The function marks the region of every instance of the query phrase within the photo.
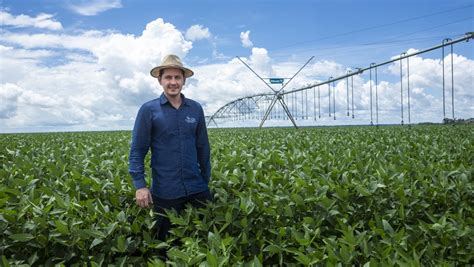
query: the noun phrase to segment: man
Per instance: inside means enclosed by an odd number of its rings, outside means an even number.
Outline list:
[[[189,203],[196,207],[202,207],[206,201],[211,201],[212,197],[208,185],[211,174],[210,157],[210,149],[203,110],[200,104],[183,96],[181,92],[186,79],[193,75],[193,71],[184,67],[180,59],[175,55],[168,55],[163,60],[161,65],[152,69],[150,74],[157,79],[163,90],[161,96],[142,105],[138,112],[133,131],[129,160],[129,169],[136,191],[136,203],[143,208],[154,206],[154,210],[161,214],[165,214],[165,209],[175,209],[178,213]],[[164,216],[158,215],[157,225],[159,239],[165,241],[170,228],[170,220]],[[151,148],[151,160],[152,180],[151,189],[147,187],[145,180],[144,161],[146,155]]]

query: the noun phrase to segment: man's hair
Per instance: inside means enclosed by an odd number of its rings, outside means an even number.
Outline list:
[[[158,78],[159,76],[160,80],[162,76],[165,69],[160,69],[159,74]],[[178,70],[181,70],[182,73],[184,78],[186,78],[185,73],[185,71],[181,69]]]

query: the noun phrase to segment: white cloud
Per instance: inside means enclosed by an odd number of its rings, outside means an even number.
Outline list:
[[[53,19],[54,15],[43,13],[38,14],[36,17],[32,17],[23,14],[16,16],[1,10],[0,11],[0,25],[19,27],[32,27],[44,29],[55,30],[59,30],[63,29],[62,24],[59,22]]]
[[[156,81],[149,74],[150,69],[160,63],[165,54],[174,53],[184,58],[191,47],[191,42],[185,40],[184,35],[171,24],[165,22],[161,19],[157,19],[146,26],[141,35],[136,35],[91,31],[77,35],[63,34],[14,34],[6,31],[0,33],[0,38],[4,44],[0,45],[0,55],[2,59],[0,81],[2,85],[2,102],[9,103],[2,106],[0,124],[1,129],[45,129],[41,127],[52,127],[51,129],[69,129],[80,130],[82,126],[91,129],[102,127],[113,129],[128,129],[132,126],[134,118],[140,104],[157,97],[161,92]],[[54,64],[44,64],[52,60],[59,60]],[[60,57],[47,58],[53,55]]]
[[[333,61],[323,60],[324,61],[319,61],[315,62],[312,64],[310,64],[302,70],[302,72],[309,76],[317,74],[319,79],[326,80],[330,77],[334,77],[341,76],[346,73],[346,70],[344,66],[338,63]]]
[[[140,36],[92,31],[85,32],[79,35],[55,34],[34,34],[30,35],[26,34],[0,33],[1,39],[7,42],[27,48],[60,48],[68,50],[74,50],[79,49],[92,54],[97,58],[97,63],[101,66],[106,68],[115,75],[132,75],[134,70],[150,69],[161,61],[164,55],[171,53],[181,56],[185,55],[192,47],[192,43],[185,40],[183,36],[172,24],[165,22],[160,18],[147,24],[145,29]]]
[[[28,105],[35,106],[43,108],[51,108],[59,105],[60,104],[60,100],[52,97],[43,95],[30,91],[24,91],[19,100],[25,104]]]
[[[207,39],[210,38],[211,35],[208,28],[205,28],[201,25],[193,25],[187,29],[185,35],[186,39],[191,41],[195,41],[203,39]]]
[[[424,58],[420,55],[409,58],[410,70],[409,82],[410,86],[410,99],[408,93],[407,61],[403,60],[403,88],[400,83],[400,67],[399,62],[395,62],[385,67],[379,68],[379,75],[383,74],[387,80],[380,80],[380,76],[377,87],[378,91],[378,104],[381,117],[380,121],[386,123],[399,123],[402,119],[402,100],[403,102],[403,119],[406,124],[409,120],[409,108],[408,104],[410,100],[410,117],[412,123],[427,121],[441,122],[443,115],[442,82],[442,65],[441,60],[437,59]],[[474,91],[472,90],[474,61],[459,55],[454,55],[455,107],[455,118],[469,118],[474,117],[474,110],[471,104],[474,100]],[[354,76],[354,80],[356,113],[362,114],[366,120],[370,120],[370,85],[368,72],[362,75]],[[447,81],[445,85],[446,89],[446,117],[452,117],[451,68],[446,66],[445,71]],[[339,101],[337,105],[338,110],[344,110],[346,102],[346,81],[337,84],[337,93]],[[375,121],[376,103],[376,93],[375,82],[372,80],[372,106],[373,118]],[[450,62],[450,56],[445,58],[445,61]]]
[[[115,8],[121,8],[122,6],[121,0],[93,0],[91,1],[79,1],[79,3],[75,4],[70,4],[70,8],[77,13],[81,15],[88,16],[94,16],[102,12]]]
[[[250,57],[250,63],[257,69],[255,70],[259,70],[262,74],[270,75],[274,74],[270,63],[270,58],[266,49],[264,48],[259,48],[255,47],[253,48],[252,49],[252,53]]]
[[[0,44],[0,57],[4,58],[8,54],[12,53],[10,52],[15,52],[8,56],[13,57],[27,59],[38,59],[50,57],[59,55],[56,52],[48,50],[38,49],[34,50],[22,49],[14,49],[13,47],[5,46],[4,46]]]
[[[442,88],[441,63],[440,59],[431,59],[417,56],[410,58],[410,117],[411,123],[428,121],[441,122],[443,117],[441,92]],[[318,118],[317,124],[331,125],[336,124],[368,124],[371,119],[371,111],[369,71],[359,75],[353,76],[354,92],[353,97],[349,86],[349,99],[347,97],[347,88],[346,79],[335,83],[337,121],[329,116],[329,93],[327,84],[319,87],[322,118]],[[401,113],[399,70],[398,62],[378,69],[377,102],[376,101],[376,82],[372,79],[372,121],[376,123],[376,103],[378,106],[379,123],[398,123],[402,120]],[[209,115],[213,114],[220,106],[212,104],[217,103],[222,105],[243,96],[264,92],[271,92],[259,81],[253,80],[249,77],[239,77],[235,74],[246,70],[229,64],[225,66],[219,66],[218,76],[230,81],[218,81],[209,88],[226,88],[228,92],[223,93],[210,89],[201,95],[211,95],[210,99],[205,101],[213,105],[208,105]],[[459,55],[454,55],[455,107],[455,118],[467,118],[474,117],[474,91],[472,90],[474,61]],[[310,64],[293,80],[287,89],[299,88],[308,84],[316,84],[319,80],[324,81],[330,76],[337,77],[346,73],[346,67],[336,62],[326,61],[317,61]],[[294,107],[299,107],[295,114],[314,116],[314,108],[319,105],[316,95],[318,88],[290,95],[288,103],[290,110]],[[272,67],[273,71],[268,73],[281,77],[290,77],[301,67],[293,61],[281,64],[277,64]],[[408,96],[406,70],[406,65],[404,71],[403,108],[404,124],[409,122]],[[451,68],[446,67],[445,71],[447,75],[446,89],[446,106],[447,116],[451,118],[451,87],[450,78]],[[254,49],[250,59],[261,59],[254,61],[264,65],[269,64],[264,50]],[[349,100],[349,115],[352,115],[352,98],[354,98],[355,119],[347,115],[347,105]],[[298,125],[310,125],[315,122],[298,120]],[[281,122],[272,121],[265,125],[282,126]],[[256,70],[258,64],[253,65],[251,60],[243,59]],[[196,92],[206,88],[201,86],[196,86]],[[235,70],[227,75],[225,71],[230,69]],[[449,66],[450,55],[445,60]],[[245,85],[239,86],[244,80],[248,81]],[[292,125],[287,120],[284,125]],[[231,63],[240,63],[234,59]],[[226,125],[235,125],[235,121]],[[262,90],[251,90],[257,87]],[[331,96],[331,107],[334,102]],[[233,97],[226,97],[232,93]],[[296,102],[292,99],[296,95]],[[201,94],[196,93],[196,98]],[[307,100],[303,100],[303,94]]]
[[[243,47],[249,48],[253,46],[253,44],[251,40],[250,39],[250,30],[245,31],[247,32],[242,32],[240,33],[240,37],[242,44]]]
[[[5,30],[0,32],[0,100],[0,131],[102,130],[131,129],[138,109],[141,104],[158,96],[162,92],[156,80],[149,75],[149,70],[160,62],[164,55],[171,53],[179,55],[187,66],[187,56],[192,47],[191,38],[186,37],[175,26],[159,18],[148,23],[141,33],[136,35],[105,31],[89,31],[72,34],[68,33],[16,34]],[[184,95],[203,103],[206,115],[210,115],[227,103],[240,97],[261,93],[271,93],[270,89],[243,64],[236,57],[217,64],[202,63],[197,66],[190,66],[197,74],[186,81]],[[410,76],[412,121],[441,121],[442,116],[441,79],[441,60],[418,56],[410,58]],[[347,117],[346,81],[336,83],[336,108],[338,119],[335,123],[327,114],[328,106],[328,94],[326,86],[321,87],[321,110],[325,115],[317,124],[347,123],[367,123],[370,118],[370,84],[367,72],[361,75],[354,76],[354,97],[356,120]],[[380,121],[396,123],[400,121],[400,98],[399,65],[395,63],[379,69],[378,98]],[[454,54],[454,67],[456,117],[474,117],[474,93],[472,89],[474,60]],[[302,62],[289,61],[280,63],[274,61],[265,48],[252,47],[249,54],[240,58],[262,77],[290,77],[301,67]],[[347,67],[335,61],[316,61],[310,63],[285,89],[289,90],[345,74]],[[447,110],[451,110],[450,64],[446,65]],[[313,90],[308,90],[310,114],[314,103]],[[297,107],[302,105],[302,94],[298,92]],[[406,104],[408,99],[405,91],[405,121],[407,121]],[[280,85],[271,85],[275,89],[279,89]],[[444,58],[449,63],[451,56]]]
[[[15,115],[17,110],[17,101],[23,90],[23,89],[18,86],[14,84],[8,83],[4,83],[6,84],[0,84],[0,119],[6,119],[11,117]]]
[[[5,32],[0,34],[1,40],[8,43],[19,45],[25,48],[56,48],[90,50],[96,46],[98,40],[99,41],[107,36],[105,33],[94,31],[89,31],[83,33],[79,35],[57,34],[47,34],[43,33],[39,34],[20,34]]]

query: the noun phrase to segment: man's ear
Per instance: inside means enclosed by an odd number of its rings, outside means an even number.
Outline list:
[[[183,80],[183,85],[185,85],[186,81],[186,77],[184,77]]]

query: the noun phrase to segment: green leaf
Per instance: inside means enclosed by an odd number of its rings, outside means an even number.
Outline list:
[[[304,205],[304,201],[303,196],[302,198],[299,194],[293,193],[291,196],[294,202],[298,205]]]
[[[351,255],[349,249],[349,247],[343,244],[340,244],[340,255],[343,260],[345,264],[349,264],[351,260]]]
[[[252,267],[262,267],[262,265],[260,261],[257,257],[258,256],[254,256],[254,258],[252,262],[250,262],[249,266]]]
[[[117,239],[117,248],[119,252],[125,252],[127,248],[127,243],[125,237],[126,236],[120,235]]]
[[[203,261],[202,260],[207,256],[205,254],[199,253],[199,254],[191,258],[191,259],[187,264],[190,266],[196,266],[198,262],[199,263]]]
[[[209,250],[206,255],[206,259],[207,263],[210,267],[217,267],[218,265],[217,259],[215,255],[213,255]]]
[[[225,219],[226,223],[231,223],[232,221],[232,209],[229,209],[225,214]]]
[[[101,244],[103,241],[103,240],[99,238],[95,238],[91,244],[92,245],[88,248],[91,249],[97,245]]]
[[[55,220],[55,224],[56,228],[61,234],[68,235],[70,233],[68,227],[67,223],[61,220]]]
[[[2,266],[6,267],[10,267],[10,263],[9,262],[5,256],[6,255],[2,255]]]
[[[120,222],[127,222],[127,217],[125,213],[123,212],[125,211],[120,211],[117,215],[117,220]]]
[[[122,267],[124,267],[127,261],[128,257],[126,256],[118,259],[118,264],[117,261],[115,266]]]
[[[39,260],[39,258],[36,251],[28,258],[28,264],[31,265],[35,265],[34,263]]]
[[[63,200],[59,194],[55,194],[54,199],[55,197],[56,202],[60,208],[65,209],[67,210],[69,207],[69,203]]]
[[[34,239],[34,236],[30,234],[22,233],[18,234],[13,234],[9,236],[9,238],[14,240],[22,242],[26,242],[31,240]]]
[[[284,211],[285,211],[285,215],[289,217],[293,217],[294,216],[292,208],[289,206],[285,206]]]
[[[183,226],[188,224],[185,220],[185,219],[180,216],[175,214],[175,213],[168,211],[166,213],[171,223],[177,225],[183,225]]]
[[[248,224],[248,222],[247,217],[243,217],[240,221],[240,226],[241,224],[242,228],[246,228]]]
[[[168,256],[173,259],[180,259],[187,263],[189,260],[189,256],[184,252],[175,248],[170,250],[167,253]]]
[[[371,194],[369,190],[362,186],[358,185],[357,187],[356,185],[356,190],[363,196],[370,196]]]
[[[273,254],[278,253],[279,253],[283,250],[278,246],[273,244],[271,244],[269,245],[262,250],[268,252],[269,252]]]
[[[306,266],[308,266],[311,262],[310,258],[309,258],[301,252],[299,251],[296,252],[297,256],[295,257],[297,261],[301,263]]]
[[[392,234],[394,233],[394,229],[392,227],[389,223],[389,222],[383,219],[382,221],[383,227],[385,232],[388,232]]]
[[[97,238],[102,238],[102,239],[106,238],[106,235],[102,232],[98,230],[94,229],[86,229],[81,231],[85,232],[84,233],[92,237]]]

